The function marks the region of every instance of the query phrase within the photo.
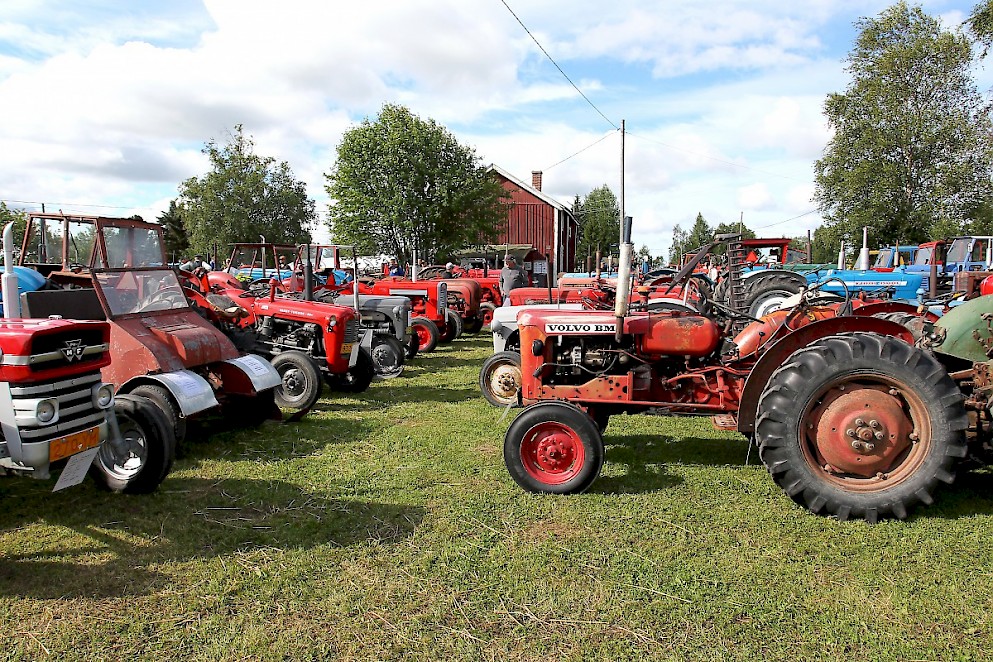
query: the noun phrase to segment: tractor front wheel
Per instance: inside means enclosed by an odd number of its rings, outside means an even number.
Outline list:
[[[941,363],[930,354],[892,337],[862,333],[825,337],[791,355],[772,376],[759,401],[756,434],[760,456],[775,481],[798,503],[815,513],[834,515],[840,519],[859,518],[872,522],[884,517],[904,518],[917,503],[930,504],[940,484],[953,482],[955,461],[966,456],[964,397]]]
[[[276,355],[272,360],[272,364],[281,377],[281,384],[274,389],[274,396],[276,404],[280,407],[301,410],[308,410],[314,406],[320,398],[323,385],[319,369],[309,355],[297,350],[287,350]]]
[[[350,393],[361,393],[368,389],[375,375],[375,371],[372,358],[363,348],[359,353],[356,364],[343,374],[327,374],[324,379],[332,390]]]
[[[90,470],[97,483],[110,491],[138,494],[146,494],[155,490],[171,469],[175,451],[175,438],[172,424],[165,413],[150,398],[129,394],[116,396],[114,407],[120,438],[107,440],[100,446]]]
[[[495,304],[491,302],[482,302],[480,305],[478,316],[482,323],[483,327],[489,327],[492,320],[494,312],[496,308]]]
[[[517,406],[517,396],[521,383],[521,356],[519,352],[511,351],[505,351],[495,354],[485,361],[481,369],[479,377],[479,386],[484,397],[490,404],[498,407]]]
[[[376,375],[384,379],[391,379],[399,376],[403,373],[406,353],[405,347],[393,336],[378,335],[374,337],[372,345],[372,358]]]
[[[432,320],[425,318],[414,318],[411,325],[418,342],[418,352],[432,352],[437,346],[440,334],[438,326]]]
[[[604,446],[601,434],[593,420],[583,411],[567,402],[538,402],[526,408],[513,422],[505,435],[504,458],[508,470],[515,482],[527,491],[540,493],[571,494],[586,491],[598,477],[604,463]]]
[[[439,342],[443,344],[447,344],[460,337],[463,332],[463,321],[459,314],[448,307],[445,311],[445,321],[444,328],[439,327],[440,334],[439,337]]]

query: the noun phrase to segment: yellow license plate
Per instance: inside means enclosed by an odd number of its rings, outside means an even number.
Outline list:
[[[353,347],[353,343],[343,343],[341,347],[341,351],[342,355],[350,355],[352,351]]]
[[[98,426],[60,438],[51,441],[49,447],[49,457],[51,462],[65,458],[94,447],[100,443],[99,426]]]

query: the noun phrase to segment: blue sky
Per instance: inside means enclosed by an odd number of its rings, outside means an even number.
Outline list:
[[[529,182],[531,170],[544,170],[544,191],[566,203],[604,184],[620,191],[620,120],[626,120],[626,212],[634,218],[634,240],[658,253],[668,248],[674,224],[688,229],[699,211],[713,224],[739,220],[764,235],[801,235],[821,223],[812,203],[812,166],[830,137],[820,109],[826,94],[846,88],[843,60],[855,37],[854,21],[877,14],[891,3],[816,0],[791,6],[778,0],[691,2],[631,0],[505,0],[596,109],[583,99],[538,48],[501,0],[380,0],[369,4],[328,0],[174,0],[163,2],[5,0],[0,19],[0,197],[13,207],[115,215],[159,216],[185,178],[208,171],[201,147],[211,138],[222,142],[237,123],[255,138],[257,153],[288,162],[323,211],[328,202],[323,187],[342,133],[387,103],[402,103],[421,116],[439,121],[486,163],[495,163]],[[974,3],[937,0],[923,3],[926,11],[956,29]],[[993,85],[985,66],[976,72],[981,90]]]

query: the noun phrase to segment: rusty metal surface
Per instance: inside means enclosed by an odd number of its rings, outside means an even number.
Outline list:
[[[911,345],[915,344],[913,336],[905,327],[890,321],[871,317],[851,317],[830,318],[813,323],[787,335],[768,347],[752,368],[743,390],[738,416],[738,431],[748,436],[753,433],[758,403],[761,394],[772,375],[794,351],[812,344],[820,338],[846,333],[859,332],[875,333],[898,338]]]

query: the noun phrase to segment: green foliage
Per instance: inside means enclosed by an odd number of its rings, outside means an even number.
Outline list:
[[[402,106],[385,104],[374,122],[366,118],[360,125],[346,132],[337,148],[337,160],[331,172],[326,175],[326,189],[331,200],[328,223],[333,236],[338,242],[355,244],[363,254],[386,252],[404,262],[413,260],[415,254],[428,259],[450,254],[468,245],[486,243],[497,238],[499,224],[506,219],[505,191],[493,174],[484,167],[473,149],[462,145],[442,126],[431,120],[425,121]]]
[[[620,207],[615,195],[606,184],[594,189],[584,197],[580,204],[577,197],[573,210],[580,225],[580,233],[577,248],[577,256],[595,255],[598,249],[605,255],[611,252],[611,246],[616,247],[620,239]]]
[[[755,232],[750,229],[741,222],[737,223],[731,223],[721,222],[713,230],[712,235],[727,234],[740,234],[742,239],[751,239],[756,238]],[[720,255],[724,253],[726,249],[723,245],[715,246],[714,253]]]
[[[687,239],[688,233],[682,229],[680,225],[676,224],[673,228],[673,240],[670,248],[668,261],[670,265],[679,265],[682,261],[682,255],[687,249]]]
[[[169,208],[158,217],[158,221],[163,229],[165,248],[170,260],[177,260],[182,257],[188,257],[189,247],[189,242],[183,220],[183,216],[176,200],[172,200],[169,204]]]
[[[982,203],[993,194],[993,124],[971,77],[972,51],[966,36],[943,30],[937,20],[901,1],[874,18],[858,21],[859,35],[846,63],[852,79],[845,92],[830,94],[823,107],[834,134],[815,167],[816,201],[828,227],[852,243],[859,241],[862,226],[872,227],[872,243],[881,245],[899,240],[917,242],[942,234],[960,232],[979,216]]]
[[[178,210],[188,234],[190,250],[208,255],[216,243],[223,251],[227,244],[240,241],[257,242],[261,234],[271,243],[302,243],[310,240],[309,226],[315,221],[315,203],[307,197],[305,183],[295,179],[288,163],[255,154],[253,138],[244,134],[241,125],[237,125],[226,144],[220,145],[212,138],[202,150],[210,159],[212,170],[201,177],[193,177],[181,183]]]
[[[713,239],[714,231],[699,211],[692,227],[687,235],[685,242],[686,246],[686,252],[694,252],[710,243]]]
[[[966,22],[966,24],[976,39],[981,48],[981,54],[984,58],[993,44],[993,0],[986,0],[976,5]]]
[[[0,201],[0,232],[9,222],[14,222],[13,234],[15,254],[19,253],[27,223],[27,215],[23,210],[11,209],[7,206],[5,202]]]

